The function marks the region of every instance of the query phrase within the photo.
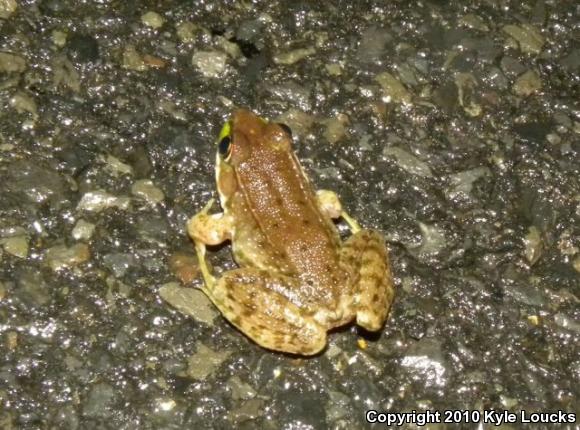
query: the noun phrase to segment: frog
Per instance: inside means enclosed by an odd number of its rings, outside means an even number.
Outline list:
[[[387,247],[384,238],[378,231],[364,228],[344,210],[337,194],[329,190],[315,190],[293,149],[293,136],[289,126],[265,119],[247,109],[236,109],[218,135],[215,166],[216,186],[222,212],[211,213],[215,200],[211,198],[203,209],[187,221],[187,231],[194,243],[203,283],[201,289],[227,320],[255,343],[269,350],[309,357],[319,353],[327,346],[327,331],[354,322],[367,331],[376,332],[383,327],[395,295],[395,290]],[[207,247],[221,244],[230,241],[232,252],[237,268],[214,275],[206,259]],[[343,241],[336,224],[342,219],[348,227],[351,235]]]

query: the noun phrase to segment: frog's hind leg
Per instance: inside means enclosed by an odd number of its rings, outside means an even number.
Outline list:
[[[354,234],[345,242],[341,252],[341,261],[346,271],[352,274],[355,280],[354,286],[356,314],[356,323],[367,330],[376,331],[380,329],[385,321],[394,298],[394,286],[391,273],[387,249],[383,237],[376,231],[361,229]]]
[[[265,348],[290,353],[304,355],[312,355],[321,351],[326,346],[326,330],[301,308],[294,304],[286,297],[278,292],[286,289],[289,284],[294,281],[285,277],[277,277],[256,269],[237,269],[226,273],[211,286],[207,286],[206,294],[230,322],[259,345]]]

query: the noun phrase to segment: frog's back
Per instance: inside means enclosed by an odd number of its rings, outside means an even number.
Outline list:
[[[337,271],[340,239],[333,223],[320,212],[313,190],[293,152],[288,148],[277,148],[268,143],[271,138],[267,125],[259,137],[262,141],[252,145],[250,156],[237,166],[236,173],[242,190],[240,205],[244,205],[256,228],[255,233],[261,236],[268,248],[267,253],[276,258],[280,266],[296,275],[310,277],[315,282],[324,283],[333,282],[331,274]]]

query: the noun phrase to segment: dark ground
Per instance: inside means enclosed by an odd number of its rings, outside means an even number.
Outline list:
[[[580,107],[580,6],[572,1],[505,2],[501,1],[443,2],[168,1],[102,2],[1,0],[0,13],[0,428],[118,429],[251,428],[365,428],[364,414],[369,408],[385,412],[446,409],[579,412],[580,376]],[[381,336],[369,336],[350,327],[332,334],[327,351],[306,360],[262,350],[229,325],[197,290],[180,290],[180,285],[198,286],[192,246],[184,231],[185,222],[213,195],[214,138],[235,106],[245,106],[293,127],[299,155],[317,187],[336,190],[347,208],[363,225],[381,230],[389,242],[398,296]],[[175,295],[192,294],[195,305],[186,310],[195,317],[184,317],[159,296],[175,301]],[[217,271],[233,267],[227,246],[209,257]],[[440,423],[426,428],[458,428]]]

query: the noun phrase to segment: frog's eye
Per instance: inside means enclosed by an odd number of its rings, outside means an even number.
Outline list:
[[[228,161],[232,151],[232,141],[230,137],[231,136],[224,136],[218,143],[218,150],[221,157],[226,161]]]
[[[278,123],[278,125],[285,133],[288,137],[290,139],[292,139],[292,132],[291,128],[287,125],[283,123]]]

